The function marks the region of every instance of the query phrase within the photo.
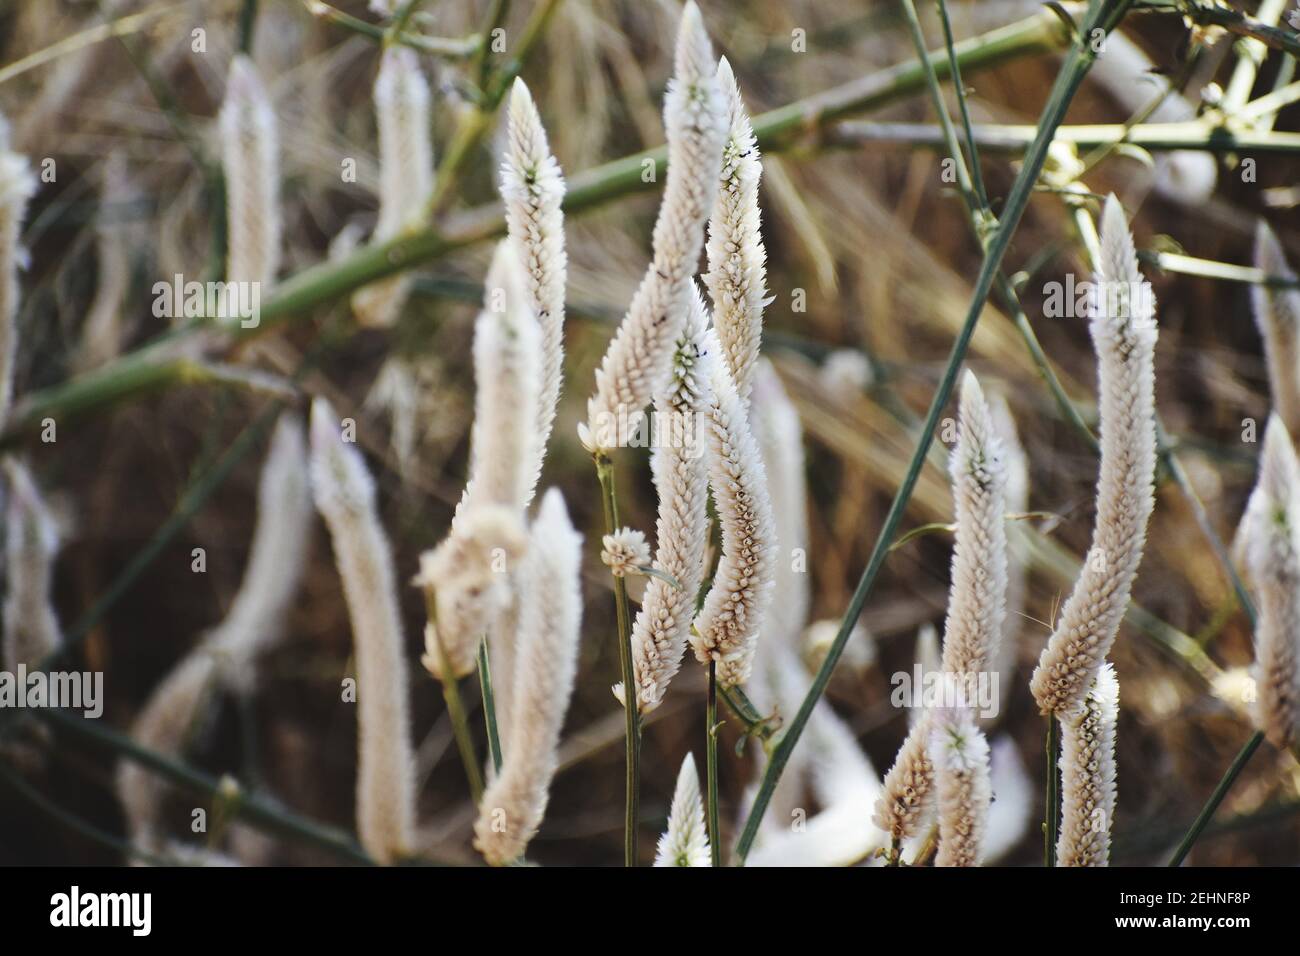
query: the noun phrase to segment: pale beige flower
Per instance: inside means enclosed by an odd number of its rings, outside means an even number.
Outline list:
[[[713,304],[713,316],[724,356],[742,404],[748,404],[755,364],[759,354],[765,298],[766,253],[761,236],[761,216],[758,195],[762,166],[757,142],[730,64],[724,56],[718,65],[717,76],[728,110],[728,134],[723,147],[720,183],[709,224],[707,248],[709,270],[704,279]]]
[[[1061,820],[1056,855],[1058,865],[1069,867],[1104,866],[1108,864],[1111,831],[1116,799],[1115,743],[1119,689],[1113,666],[1107,662],[1099,669],[1096,679],[1085,700],[1061,716]]]
[[[316,504],[329,529],[352,625],[356,667],[359,743],[357,798],[358,833],[363,847],[379,863],[393,863],[411,852],[414,830],[415,802],[414,763],[409,722],[408,675],[391,548],[377,513],[374,485],[359,450],[342,439],[340,421],[326,399],[316,397],[311,410],[311,480]]]
[[[623,527],[611,534],[604,535],[602,539],[601,559],[615,577],[621,577],[639,573],[639,569],[650,566],[650,549],[643,532],[629,528]]]
[[[3,662],[12,671],[21,664],[34,669],[63,644],[60,626],[50,599],[54,563],[59,545],[57,526],[28,468],[15,457],[4,459],[8,498],[5,535],[5,573],[7,578],[3,612]]]
[[[706,828],[704,804],[701,795],[698,775],[692,755],[688,753],[682,762],[670,808],[667,830],[661,835],[656,850],[655,867],[711,867],[711,852]]]
[[[704,229],[717,192],[722,145],[727,131],[726,103],[719,86],[710,42],[695,2],[688,2],[684,7],[676,43],[674,75],[666,96],[664,116],[668,142],[668,179],[653,236],[653,260],[596,374],[596,392],[588,401],[587,423],[580,427],[580,437],[592,453],[615,447],[620,440],[615,422],[640,415],[671,375],[673,344],[679,337],[695,291],[693,278],[704,241]]]
[[[566,186],[559,166],[551,151],[540,117],[523,79],[516,78],[507,106],[507,141],[501,168],[501,195],[504,203],[509,237],[515,246],[526,280],[532,309],[540,330],[540,379],[530,498],[536,485],[555,417],[563,377],[563,348],[567,262],[562,204]]]
[[[1153,483],[1156,460],[1154,396],[1154,349],[1157,337],[1153,295],[1138,270],[1135,251],[1122,208],[1113,195],[1106,200],[1101,235],[1101,261],[1096,283],[1099,293],[1091,319],[1091,330],[1099,360],[1099,410],[1101,457],[1093,540],[1079,577],[1031,679],[1031,690],[1043,714],[1059,714],[1083,700],[1115,639],[1129,601],[1131,589],[1142,555],[1147,525],[1154,503]]]
[[[261,284],[263,293],[273,284],[280,262],[281,222],[279,199],[279,164],[277,123],[272,103],[254,64],[245,54],[237,54],[231,60],[226,93],[219,119],[226,198],[228,246],[227,259],[227,277],[229,281]]]
[[[430,92],[414,50],[392,44],[384,49],[374,89],[374,100],[379,136],[380,179],[378,219],[372,239],[381,242],[393,239],[420,222],[434,187],[434,164],[430,130]],[[410,276],[401,273],[359,289],[352,297],[352,305],[359,323],[366,326],[392,326],[396,321],[409,295]]]
[[[556,750],[576,675],[582,605],[580,591],[581,537],[572,527],[560,491],[551,488],[543,497],[529,536],[527,556],[520,575],[519,656],[510,692],[514,696],[509,741],[500,770],[484,793],[475,825],[475,845],[491,865],[507,864],[521,857],[543,818],[557,761]]]
[[[9,151],[6,145],[0,143],[0,425],[7,421],[14,390],[14,374],[17,345],[16,322],[20,297],[18,274],[23,255],[20,246],[21,230],[29,201],[36,191],[37,183],[25,157]]]
[[[976,725],[970,711],[959,709],[945,712],[934,720],[930,744],[938,813],[939,841],[934,865],[941,867],[977,867],[982,860],[984,839],[992,796],[990,780],[989,751],[987,740]]]
[[[772,596],[774,529],[763,462],[747,420],[746,412],[721,356],[717,338],[710,329],[705,336],[702,364],[710,389],[704,407],[706,420],[709,481],[722,536],[722,551],[711,586],[693,626],[692,645],[701,663],[719,662],[718,679],[725,686],[742,683],[747,679],[754,650]]]
[[[985,675],[997,656],[1004,621],[1007,578],[1005,518],[1006,470],[1002,443],[996,435],[988,406],[974,374],[967,370],[961,384],[958,438],[949,460],[955,507],[956,530],[952,561],[950,596],[943,640],[943,668],[949,675]]]
[[[1266,425],[1257,484],[1249,500],[1242,528],[1245,563],[1256,596],[1257,610],[1255,645],[1256,721],[1271,742],[1281,750],[1290,747],[1300,735],[1300,469],[1292,442],[1281,419],[1274,413]]]
[[[670,681],[679,669],[695,607],[696,596],[702,584],[707,543],[707,475],[703,452],[703,436],[696,432],[708,386],[702,377],[700,365],[705,319],[702,308],[693,309],[675,346],[670,384],[655,399],[655,412],[661,423],[668,423],[673,437],[653,450],[652,464],[658,497],[657,546],[653,568],[677,583],[673,584],[658,575],[650,579],[632,629],[631,643],[638,703],[643,712],[649,712],[661,703]],[[622,702],[622,686],[616,686],[615,695]]]
[[[1272,288],[1258,283],[1251,286],[1251,298],[1256,324],[1263,341],[1273,405],[1292,435],[1300,435],[1300,289]],[[1295,281],[1296,275],[1287,262],[1281,245],[1266,223],[1261,220],[1256,233],[1254,263],[1265,275]]]

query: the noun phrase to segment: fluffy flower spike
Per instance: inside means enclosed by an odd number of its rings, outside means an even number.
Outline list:
[[[280,263],[281,222],[279,204],[279,163],[277,122],[270,98],[251,59],[242,53],[231,60],[226,95],[220,114],[223,168],[227,196],[228,242],[227,278],[231,281],[261,283],[264,292],[273,282]]]
[[[1292,434],[1300,434],[1300,291],[1293,288],[1271,288],[1262,284],[1251,286],[1251,297],[1256,324],[1263,340],[1274,407]],[[1281,245],[1266,223],[1261,220],[1257,228],[1254,260],[1255,266],[1267,275],[1295,281],[1296,275],[1287,262]]]
[[[639,415],[669,378],[674,343],[680,335],[694,289],[693,277],[704,240],[704,228],[716,198],[722,146],[727,132],[727,108],[718,83],[710,42],[695,2],[685,4],[676,42],[674,75],[667,92],[664,115],[668,144],[668,179],[653,236],[653,260],[596,374],[596,392],[588,401],[588,422],[579,429],[584,445],[595,454],[617,446],[617,421]]]
[[[557,765],[556,750],[576,675],[581,615],[580,575],[582,538],[571,525],[560,491],[552,489],[543,496],[529,539],[527,556],[520,577],[521,599],[518,659],[510,691],[514,699],[508,745],[501,770],[484,794],[475,828],[475,845],[490,864],[501,865],[521,857],[543,818],[548,799],[548,790]]]
[[[1083,700],[1117,635],[1142,555],[1148,521],[1154,504],[1153,482],[1156,462],[1156,442],[1154,410],[1154,349],[1157,337],[1153,295],[1138,269],[1132,237],[1119,201],[1112,196],[1105,202],[1101,235],[1101,259],[1090,326],[1099,361],[1099,410],[1101,454],[1095,529],[1084,567],[1031,679],[1031,690],[1042,713],[1059,715]]]
[[[631,640],[638,704],[644,713],[660,705],[669,682],[679,669],[704,572],[707,518],[707,473],[704,459],[703,438],[697,431],[708,392],[702,365],[706,316],[697,297],[691,299],[695,304],[674,347],[670,382],[655,399],[655,411],[661,424],[667,423],[674,436],[654,449],[652,461],[658,499],[657,540],[654,568],[678,583],[678,588],[657,575],[648,582],[640,611],[634,621]],[[616,686],[615,695],[623,702],[622,686]]]
[[[988,743],[968,710],[957,710],[936,719],[930,743],[934,768],[939,828],[939,846],[935,861],[936,867],[978,866],[982,858],[984,836],[992,797]]]
[[[540,379],[532,483],[535,488],[554,421],[562,382],[564,317],[567,264],[562,206],[566,186],[559,165],[552,154],[541,119],[523,80],[516,78],[507,108],[507,142],[501,169],[501,194],[505,205],[508,233],[522,266],[532,309],[540,330]]]
[[[1116,794],[1115,744],[1119,696],[1119,686],[1112,664],[1107,663],[1102,666],[1085,700],[1061,717],[1061,757],[1062,817],[1056,852],[1059,866],[1107,866]]]
[[[1300,471],[1294,447],[1282,420],[1274,413],[1266,425],[1257,484],[1249,500],[1243,527],[1244,556],[1248,574],[1256,593],[1258,616],[1255,634],[1256,721],[1271,742],[1282,750],[1292,745],[1300,734]]]
[[[953,675],[974,675],[987,672],[997,656],[1004,621],[1007,578],[1005,515],[1006,471],[1002,444],[995,431],[988,406],[974,374],[967,369],[961,383],[958,439],[949,460],[957,525],[952,563],[952,578],[943,647],[943,669]]]
[[[658,842],[654,867],[711,867],[711,852],[708,840],[704,809],[696,767],[692,755],[688,753],[681,765],[671,806],[667,829]]]
[[[19,267],[23,257],[19,245],[20,234],[28,203],[36,191],[37,183],[25,157],[8,150],[7,144],[0,142],[0,425],[7,419],[13,392],[13,382],[17,344],[16,320],[20,293],[18,279]]]
[[[705,403],[709,478],[722,535],[722,552],[711,587],[693,627],[692,643],[698,660],[704,663],[718,661],[718,678],[724,687],[740,684],[747,680],[759,633],[770,602],[774,570],[774,527],[762,458],[748,423],[746,411],[720,353],[717,335],[706,331],[703,365],[711,393]]]
[[[12,457],[4,461],[9,494],[6,535],[5,564],[7,584],[4,606],[3,664],[13,671],[21,664],[35,668],[62,645],[62,636],[58,620],[50,601],[53,566],[59,543],[57,528],[30,472],[24,464]]]
[[[759,184],[762,170],[758,146],[730,64],[723,57],[716,72],[728,107],[728,135],[723,148],[720,184],[709,226],[707,249],[709,268],[705,281],[713,303],[715,323],[725,359],[742,403],[748,403],[755,366],[759,352],[765,296],[766,253],[760,233],[761,217],[758,198]]]
[[[317,507],[328,525],[352,624],[357,676],[359,759],[357,790],[358,833],[363,846],[378,862],[391,863],[410,853],[413,839],[415,794],[413,754],[408,715],[408,678],[391,548],[378,517],[373,483],[360,452],[342,439],[339,418],[326,400],[318,397],[312,404],[310,430],[312,485]]]
[[[619,577],[639,573],[639,569],[648,566],[650,561],[650,549],[643,532],[623,526],[614,533],[603,536],[601,558],[603,563],[607,565],[614,576]]]
[[[374,98],[379,138],[380,167],[379,214],[373,237],[377,241],[391,240],[418,222],[433,191],[433,153],[430,132],[430,91],[413,50],[397,45],[384,48],[374,88]],[[400,274],[360,289],[353,297],[352,303],[359,322],[368,326],[390,326],[395,323],[408,296],[411,279],[405,274]]]

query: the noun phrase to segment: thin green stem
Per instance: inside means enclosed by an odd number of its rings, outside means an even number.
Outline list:
[[[441,688],[448,716],[452,725],[454,737],[466,777],[472,801],[476,807],[480,804],[484,788],[483,778],[469,728],[468,718],[460,691],[459,680],[452,670],[438,624],[436,601],[431,589],[425,589],[425,596],[428,621],[434,635],[438,658]]]
[[[495,698],[486,637],[480,643],[478,654],[478,673],[483,704],[490,758],[495,772],[500,774],[502,763],[502,755],[495,703]]]
[[[624,576],[614,576],[614,582],[618,647],[623,688],[625,719],[625,796],[624,861],[626,867],[636,867],[638,859],[638,839],[640,775],[639,771],[640,741],[639,712],[634,669],[631,650],[631,618]],[[596,470],[602,493],[602,503],[607,533],[613,534],[619,526],[615,480],[612,461],[607,455],[600,453],[595,456]]]
[[[914,489],[941,416],[949,400],[964,356],[1001,264],[1029,200],[1055,134],[1074,95],[1096,56],[1088,45],[1077,41],[1069,50],[1044,109],[1037,138],[1031,146],[1008,195],[999,226],[992,235],[975,284],[971,303],[933,398],[914,453],[835,638],[796,715],[773,752],[737,846],[737,859],[743,864],[778,781],[819,699],[824,693],[878,575]],[[1109,32],[1123,16],[1132,0],[1093,0],[1082,36],[1089,36],[1093,28]]]
[[[1046,759],[1045,804],[1043,829],[1044,839],[1044,865],[1049,868],[1056,867],[1056,848],[1060,809],[1059,803],[1060,797],[1058,764],[1059,754],[1059,721],[1052,715],[1047,716],[1048,723],[1045,747]]]
[[[139,764],[187,791],[213,797],[231,792],[229,781],[219,780],[180,761],[140,746],[128,737],[93,720],[52,708],[32,710],[32,714],[52,727],[56,732],[65,733]],[[348,834],[307,819],[255,794],[243,793],[231,806],[232,813],[261,830],[321,848],[351,862],[368,863],[373,862]]]
[[[948,55],[949,65],[966,139],[970,176],[980,208],[987,210],[989,205],[984,185],[977,144],[974,135],[965,91],[945,0],[937,0],[937,6],[943,29],[945,45]]]
[[[706,766],[707,788],[707,827],[711,857],[711,864],[715,869],[721,866],[721,844],[718,777],[717,731],[717,700],[718,690],[715,661],[710,659],[708,669],[708,684],[706,706]]]
[[[1264,740],[1264,734],[1258,730],[1245,744],[1219,782],[1211,796],[1179,845],[1169,863],[1170,868],[1180,866],[1208,824],[1247,763]]]

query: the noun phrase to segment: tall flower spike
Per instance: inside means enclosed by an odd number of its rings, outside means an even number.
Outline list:
[[[23,221],[29,200],[35,194],[37,183],[24,156],[10,151],[6,142],[0,142],[0,426],[7,420],[14,389],[13,383],[17,343],[16,321],[20,296],[18,273],[22,259],[19,243]]]
[[[414,50],[392,44],[384,49],[374,88],[374,98],[379,138],[380,168],[379,213],[373,239],[383,241],[393,239],[418,220],[414,219],[425,207],[433,191],[433,153],[430,134],[430,91]],[[352,303],[359,322],[367,326],[391,326],[396,322],[409,293],[410,277],[403,273],[364,287],[353,294]]]
[[[1061,717],[1061,828],[1056,849],[1057,865],[1072,867],[1099,867],[1108,865],[1111,826],[1115,809],[1116,791],[1115,748],[1119,687],[1113,666],[1108,662],[1102,666],[1085,700]]]
[[[556,749],[575,680],[580,632],[581,604],[580,586],[581,538],[571,524],[560,491],[551,488],[543,497],[529,537],[528,550],[521,576],[519,655],[510,693],[514,696],[509,743],[501,770],[484,794],[475,828],[475,845],[490,864],[501,865],[520,858],[542,821],[547,804],[549,787],[557,765]]]
[[[631,643],[639,707],[648,713],[661,703],[670,681],[679,669],[705,568],[707,513],[707,473],[704,459],[703,436],[697,432],[708,387],[702,376],[701,363],[705,318],[702,308],[693,308],[675,346],[670,384],[656,397],[655,410],[662,427],[665,423],[672,429],[671,439],[656,446],[652,457],[655,485],[658,493],[657,542],[654,569],[676,580],[677,587],[657,575],[650,578],[632,630]],[[614,691],[622,701],[621,684]]]
[[[1271,742],[1281,750],[1290,747],[1300,734],[1300,471],[1293,445],[1282,420],[1274,413],[1266,425],[1258,481],[1248,503],[1243,529],[1244,558],[1258,602],[1258,618],[1255,634],[1256,721]]]
[[[50,602],[50,591],[54,559],[58,550],[57,528],[28,469],[12,456],[4,461],[9,493],[6,535],[6,562],[7,590],[4,603],[4,662],[12,671],[21,663],[34,668],[61,646],[62,638],[59,623]]]
[[[743,406],[719,350],[717,337],[712,330],[706,331],[702,365],[710,388],[705,407],[709,480],[721,530],[722,552],[710,589],[693,626],[692,642],[698,661],[718,661],[718,680],[724,687],[741,684],[748,678],[758,637],[770,603],[774,571],[774,530],[764,467]]]
[[[279,164],[277,122],[269,96],[253,63],[246,55],[238,54],[231,60],[226,95],[220,114],[223,170],[225,179],[228,235],[227,277],[229,281],[261,284],[264,293],[274,281],[280,262],[281,221],[279,203]]]
[[[955,509],[956,525],[949,602],[943,645],[943,668],[948,674],[967,677],[986,673],[996,658],[1004,621],[1007,578],[1005,515],[1006,472],[1001,441],[996,436],[987,403],[973,373],[967,370],[961,382],[958,438],[949,460]]]
[[[765,305],[765,275],[766,253],[761,236],[761,217],[758,195],[762,167],[757,142],[730,64],[724,56],[718,65],[717,76],[728,107],[728,134],[723,149],[720,185],[710,221],[707,248],[709,271],[704,278],[713,304],[715,323],[726,361],[743,404],[748,402],[761,339],[763,309]]]
[[[938,813],[939,846],[934,865],[942,867],[977,867],[982,858],[984,836],[992,797],[988,742],[977,726],[970,711],[961,709],[946,712],[935,719],[931,745]]]
[[[671,805],[667,829],[658,842],[654,867],[708,867],[712,865],[703,804],[696,767],[692,755],[688,752],[680,768]]]
[[[585,447],[594,452],[617,446],[617,421],[638,416],[669,378],[673,344],[680,335],[694,290],[693,278],[704,241],[704,228],[717,192],[721,152],[727,129],[726,105],[718,84],[710,42],[694,1],[684,7],[676,42],[675,71],[667,92],[664,115],[668,144],[668,179],[653,236],[653,260],[596,374],[597,392],[588,400],[588,422],[579,429]]]
[[[255,676],[251,666],[257,656],[280,638],[304,571],[313,510],[310,484],[307,472],[308,458],[306,442],[299,417],[285,413],[276,425],[259,481],[257,522],[242,583],[223,622],[207,637],[206,647],[218,656],[222,681],[235,689],[249,691]]]
[[[1112,196],[1106,200],[1101,233],[1101,259],[1090,326],[1099,361],[1100,474],[1097,489],[1097,511],[1092,543],[1079,578],[1031,679],[1031,690],[1043,714],[1060,714],[1083,700],[1115,639],[1142,555],[1148,521],[1154,504],[1153,483],[1156,460],[1154,405],[1154,349],[1157,336],[1153,294],[1138,270],[1133,242],[1120,203]]]
[[[1026,588],[1026,573],[1023,534],[1019,521],[1011,521],[1006,525],[1007,555],[1006,609],[1001,640],[994,658],[994,669],[999,675],[1000,710],[1006,704],[1017,664],[1019,639],[1024,615]],[[1002,443],[1006,468],[1005,506],[1008,515],[1023,515],[1029,508],[1029,485],[1028,458],[1019,440],[1014,420],[1005,398],[999,392],[989,395],[989,405],[995,431]]]
[[[106,212],[113,207],[121,208],[131,201],[133,189],[127,170],[125,156],[121,151],[113,151],[105,160],[101,168],[100,209],[95,227],[96,240],[97,280],[95,295],[82,328],[82,339],[74,360],[77,371],[83,371],[102,364],[116,357],[121,351],[123,337],[128,333],[123,320],[123,305],[131,280],[131,237],[127,227],[112,214]]]
[[[933,801],[934,770],[929,748],[932,720],[928,714],[922,716],[911,728],[883,782],[883,790],[875,805],[873,820],[885,832],[892,844],[899,846],[916,835]]]
[[[562,206],[566,186],[559,165],[551,153],[544,127],[525,83],[516,78],[508,104],[506,149],[501,169],[501,193],[505,206],[509,238],[514,244],[524,271],[531,306],[540,330],[540,381],[537,405],[537,432],[532,462],[532,483],[527,496],[532,499],[554,421],[562,382],[567,259]]]
[[[1261,284],[1251,286],[1251,297],[1256,324],[1263,340],[1274,407],[1292,434],[1300,436],[1300,290],[1284,288],[1271,288]],[[1267,275],[1295,281],[1296,275],[1287,262],[1281,245],[1266,223],[1261,220],[1256,233],[1255,266]]]
[[[416,580],[436,610],[438,619],[427,626],[425,666],[436,677],[443,679],[443,656],[456,678],[473,672],[480,639],[493,632],[512,599],[508,573],[524,550],[523,512],[532,490],[539,374],[539,331],[531,310],[518,256],[510,241],[498,244],[487,278],[485,307],[476,324],[474,354],[476,387],[475,418],[472,430],[469,479],[446,540],[422,556],[420,573]]]
[[[773,517],[776,549],[774,553],[774,593],[780,596],[769,609],[764,646],[773,646],[778,642],[794,648],[808,621],[811,602],[809,575],[799,569],[799,556],[806,556],[809,540],[804,452],[799,414],[770,362],[760,358],[756,365],[749,418],[763,459]]]
[[[485,307],[476,324],[473,350],[476,388],[475,416],[471,439],[470,477],[458,516],[466,509],[482,504],[497,505],[522,512],[532,494],[532,462],[538,437],[535,428],[540,380],[540,330],[531,308],[523,267],[513,244],[501,241],[497,247],[486,278]]]
[[[391,548],[377,514],[374,485],[360,452],[342,440],[339,420],[327,400],[317,397],[311,409],[311,478],[316,505],[329,529],[351,619],[358,684],[359,764],[357,790],[358,833],[364,849],[380,863],[390,863],[410,853],[414,828],[414,764],[408,716],[408,678]]]

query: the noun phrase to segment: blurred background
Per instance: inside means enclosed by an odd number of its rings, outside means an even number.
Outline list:
[[[765,154],[762,198],[770,296],[764,346],[803,417],[814,621],[842,615],[915,444],[915,435],[966,309],[981,256],[936,150],[896,126],[838,138],[812,121]],[[155,280],[205,272],[221,248],[209,165],[219,154],[214,122],[239,34],[243,0],[12,0],[0,3],[0,102],[14,150],[58,169],[32,201],[22,239],[31,257],[22,281],[18,396],[56,386],[71,377],[84,323],[112,261],[127,268],[120,304],[127,351],[168,328],[150,309]],[[247,560],[264,438],[253,441],[222,483],[147,562],[133,563],[272,399],[248,388],[172,383],[132,402],[90,407],[59,421],[57,443],[15,434],[60,522],[54,603],[65,629],[92,620],[79,652],[86,667],[105,672],[105,725],[126,732],[153,689],[228,609]],[[1292,262],[1300,262],[1296,154],[1201,154],[1172,162],[1129,149],[1113,151],[1083,176],[1089,190],[1123,199],[1158,302],[1157,403],[1168,437],[1217,534],[1229,542],[1253,482],[1257,444],[1242,440],[1248,418],[1263,426],[1271,401],[1247,284],[1161,269],[1158,253],[1249,266],[1258,218],[1271,222]],[[1232,682],[1252,660],[1250,627],[1184,493],[1164,469],[1135,599],[1146,626],[1125,625],[1113,654],[1121,684],[1114,864],[1163,862],[1251,732]],[[464,482],[473,391],[469,344],[491,243],[483,242],[415,267],[416,291],[395,329],[356,330],[345,297],[301,315],[239,357],[280,374],[313,357],[300,384],[357,420],[403,581],[415,573],[419,554],[442,539]],[[616,864],[622,857],[623,718],[608,690],[618,675],[610,578],[598,557],[602,515],[594,471],[575,434],[600,356],[645,268],[658,192],[638,190],[568,215],[569,290],[564,390],[542,484],[559,486],[586,541],[582,661],[549,810],[528,856],[544,864]],[[220,698],[190,738],[185,759],[320,822],[352,830],[356,748],[355,707],[339,705],[339,682],[352,671],[350,627],[327,536],[317,521],[308,569],[284,638],[263,658],[251,699]],[[375,39],[291,0],[260,0],[251,52],[272,93],[280,126],[285,277],[327,259],[332,241],[369,235],[376,213]],[[1029,460],[1028,587],[1017,645],[1018,668],[999,727],[1029,774],[1023,834],[1001,863],[1039,864],[1044,729],[1026,686],[1053,617],[1090,535],[1097,457],[1053,401],[1008,314],[990,304],[973,340],[968,365],[1008,401]],[[668,0],[561,0],[523,69],[566,177],[662,142],[661,105],[679,6]],[[705,21],[755,116],[913,59],[913,46],[897,3],[819,0],[701,0]],[[122,863],[124,820],[113,790],[114,753],[83,739],[25,724],[0,753],[29,789],[0,786],[0,864]],[[889,705],[890,674],[912,667],[918,627],[944,619],[951,536],[932,532],[892,551],[827,696],[882,775],[906,732],[906,714]],[[1127,61],[1084,82],[1066,124],[1124,123],[1170,81],[1182,88],[1158,119],[1216,115],[1236,63],[1231,35],[1218,38],[1189,63],[1189,29],[1179,16],[1131,15],[1122,29]],[[1085,321],[1044,315],[1045,285],[1089,272],[1062,196],[1045,188],[1033,198],[1005,263],[1045,354],[1086,418],[1091,417],[1096,366]],[[1297,862],[1300,765],[1265,743],[1190,858],[1196,864],[1249,865]],[[473,812],[437,684],[414,665],[410,692],[419,759],[421,843],[430,859],[470,863]],[[649,861],[684,753],[703,758],[703,673],[689,661],[644,733],[642,853]],[[1045,43],[965,76],[976,123],[1035,124],[1061,60]],[[454,57],[421,56],[435,93],[433,146],[439,159],[471,102],[468,64]],[[1035,3],[952,0],[949,8],[958,39],[1033,19],[1043,37],[1055,15]],[[495,124],[461,174],[446,215],[453,218],[496,201]],[[644,453],[619,458],[623,521],[652,533],[656,501]],[[936,441],[903,528],[952,519],[943,453]],[[440,37],[463,37],[481,28],[491,2],[427,0],[418,27]],[[722,728],[723,829],[733,837],[754,758],[734,756],[735,721]],[[934,124],[925,90],[913,90],[854,118],[879,123]],[[300,840],[250,842],[246,862],[327,863],[336,857]],[[986,151],[982,167],[995,211],[1019,166],[1016,154]],[[419,660],[424,611],[417,589],[401,590],[411,661]],[[1275,51],[1259,66],[1255,98],[1290,80]],[[195,798],[175,797],[174,834],[185,835]],[[929,48],[943,45],[932,3],[920,5]],[[505,30],[520,30],[538,3],[511,3]],[[332,5],[366,23],[383,22],[360,1]],[[1277,131],[1297,130],[1300,108],[1267,116]],[[821,631],[806,641],[807,664],[816,665]],[[87,42],[106,21],[122,35]],[[204,574],[190,568],[196,547],[208,555]],[[340,178],[343,160],[355,159],[356,182]]]

